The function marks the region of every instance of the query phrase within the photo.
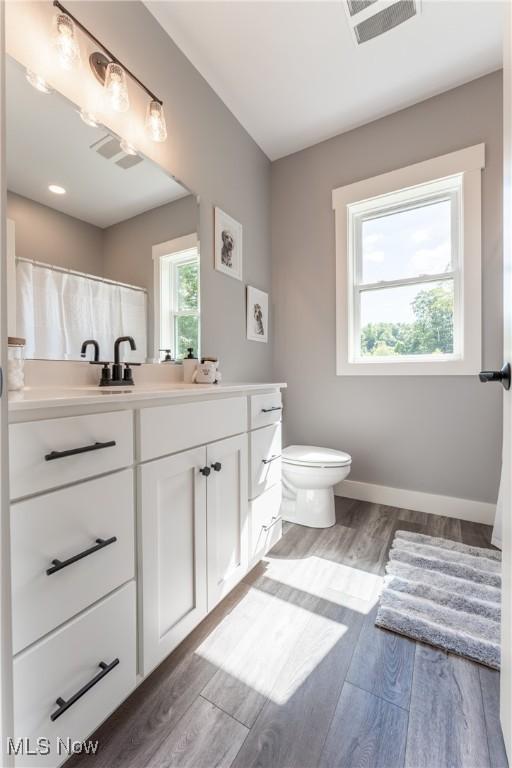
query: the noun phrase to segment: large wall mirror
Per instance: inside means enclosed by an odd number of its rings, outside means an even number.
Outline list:
[[[6,66],[9,307],[9,335],[26,338],[26,357],[36,359],[81,360],[81,345],[85,339],[96,339],[100,346],[100,360],[112,360],[114,338],[127,335],[135,339],[136,351],[123,344],[123,359],[135,362],[159,361],[165,355],[158,350],[169,348],[177,359],[185,357],[190,346],[198,353],[200,345],[199,246],[199,209],[197,197],[162,169],[132,149],[103,126],[95,124],[74,105],[57,92],[43,93],[28,82],[25,70],[9,57]],[[90,346],[87,357],[94,353]]]

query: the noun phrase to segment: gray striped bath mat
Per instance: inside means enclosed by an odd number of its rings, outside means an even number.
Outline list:
[[[386,568],[386,576],[375,623],[379,626],[471,659],[496,669],[500,668],[500,611],[501,589],[501,555],[500,551],[465,545],[457,542],[406,531],[397,531]]]

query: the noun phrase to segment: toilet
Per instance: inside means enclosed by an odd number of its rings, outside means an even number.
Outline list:
[[[349,475],[352,457],[344,452],[326,448],[304,445],[293,445],[284,449],[282,453],[283,497],[281,513],[284,520],[306,526],[318,528],[325,528],[335,525],[334,486]]]

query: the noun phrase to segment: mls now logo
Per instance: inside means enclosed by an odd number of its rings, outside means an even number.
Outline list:
[[[16,739],[8,738],[7,743],[7,755],[26,756],[42,756],[49,755],[51,751],[51,744],[49,739],[44,737],[40,737],[33,739],[26,737]]]
[[[50,739],[43,737],[39,737],[31,739],[27,737],[23,737],[18,739],[8,738],[7,743],[7,754],[18,756],[48,756],[52,751],[52,745]],[[70,738],[63,739],[58,737],[53,751],[58,755],[89,754],[95,755],[99,745],[99,741],[84,741],[74,740]]]

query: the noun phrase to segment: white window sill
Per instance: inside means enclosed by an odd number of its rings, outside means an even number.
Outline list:
[[[374,360],[368,361],[364,360],[351,362],[346,361],[339,361],[337,368],[337,375],[342,376],[394,376],[398,375],[413,376],[433,376],[446,375],[451,376],[455,375],[476,376],[480,370],[480,362],[475,360],[464,360],[451,358],[442,360],[406,361],[399,360],[382,362]]]

